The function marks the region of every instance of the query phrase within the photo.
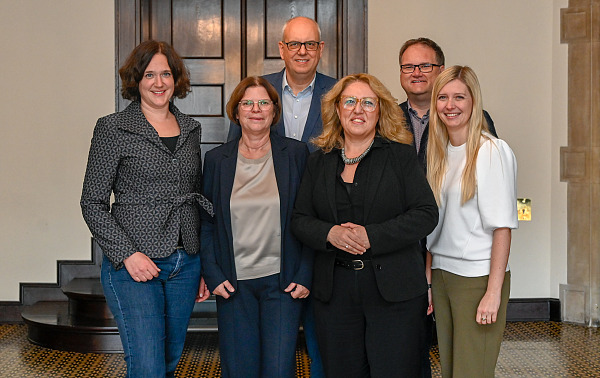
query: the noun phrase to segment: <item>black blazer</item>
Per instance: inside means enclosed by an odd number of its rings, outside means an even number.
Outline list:
[[[426,152],[428,143],[429,129],[428,130],[429,124],[427,124],[424,130],[420,145],[420,148],[418,152],[418,160],[422,167],[426,170]],[[406,101],[402,103],[401,102],[400,106],[404,114],[405,119],[407,126],[413,135],[414,137],[414,132],[408,108],[408,102]],[[498,137],[496,131],[493,120],[492,120],[490,115],[484,109],[484,117],[487,122],[488,126],[490,132],[493,136]],[[413,146],[415,143],[413,140]]]
[[[204,194],[213,204],[215,214],[213,218],[202,212],[201,244],[202,275],[211,292],[226,279],[237,289],[230,207],[230,199],[234,181],[238,152],[239,138],[205,153],[203,186]],[[280,284],[282,291],[292,282],[302,285],[310,289],[312,278],[312,267],[314,259],[314,251],[303,245],[292,235],[290,223],[294,204],[308,155],[307,144],[271,133],[270,138],[275,173],[280,199],[281,228],[282,232]]]
[[[370,242],[374,269],[378,287],[382,297],[388,301],[402,301],[427,293],[424,263],[418,241],[434,230],[438,220],[438,208],[431,190],[418,163],[412,146],[391,142],[378,137],[364,161],[371,158],[365,192],[365,226]],[[312,294],[321,301],[329,301],[332,293],[334,266],[336,252],[326,240],[329,230],[338,223],[335,197],[336,173],[340,153],[337,148],[328,153],[317,151],[310,156],[298,195],[292,221],[292,230],[301,241],[315,250],[315,262]]]
[[[80,203],[84,219],[103,252],[117,269],[122,267],[123,260],[139,250],[151,258],[168,257],[177,247],[180,231],[186,253],[193,254],[199,252],[199,239],[200,217],[196,200],[200,198],[201,176],[200,123],[185,115],[171,104],[170,110],[176,118],[180,128],[180,132],[175,151],[171,152],[160,139],[155,129],[149,124],[141,110],[139,102],[133,102],[123,111],[100,118],[97,122],[91,144]],[[111,191],[116,201],[110,206]]]
[[[333,78],[317,72],[316,76],[314,89],[308,116],[306,122],[301,141],[307,143],[308,147],[311,152],[318,148],[311,143],[308,143],[310,139],[319,135],[322,131],[321,104],[321,97],[335,84],[337,80]],[[285,73],[285,69],[282,71],[263,76],[267,81],[272,84],[278,93],[280,104],[282,103],[282,94],[283,76]],[[240,138],[241,133],[240,125],[230,122],[230,127],[227,141]],[[284,117],[282,113],[280,120],[274,127],[277,133],[282,136],[285,136]]]

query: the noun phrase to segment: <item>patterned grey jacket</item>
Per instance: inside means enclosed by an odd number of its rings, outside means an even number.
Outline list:
[[[170,111],[175,115],[181,131],[174,154],[163,144],[154,128],[148,123],[141,110],[139,102],[133,102],[123,111],[100,118],[97,122],[91,144],[80,204],[84,218],[92,234],[116,269],[123,267],[123,260],[138,250],[151,258],[159,258],[169,256],[177,246],[180,230],[185,250],[190,254],[198,253],[200,224],[199,208],[201,177],[200,123],[181,113],[174,105],[170,105]],[[110,194],[114,192],[114,204],[110,205]]]

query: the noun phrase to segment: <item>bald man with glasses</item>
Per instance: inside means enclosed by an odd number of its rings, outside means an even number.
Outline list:
[[[305,17],[296,17],[287,21],[283,28],[282,39],[279,43],[279,53],[286,66],[282,71],[264,76],[277,90],[282,106],[282,118],[275,127],[278,134],[308,143],[309,150],[313,152],[317,148],[309,142],[311,138],[319,135],[322,130],[321,108],[320,101],[322,96],[336,83],[336,79],[317,72],[317,67],[322,56],[325,43],[321,39],[321,32],[317,23],[312,19]],[[235,139],[241,135],[239,126],[231,122],[227,141]]]

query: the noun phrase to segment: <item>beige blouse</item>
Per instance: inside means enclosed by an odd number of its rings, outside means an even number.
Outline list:
[[[268,276],[280,272],[281,251],[281,230],[279,194],[273,164],[272,152],[270,150],[266,155],[258,159],[248,159],[238,153],[235,177],[230,202],[233,242],[236,271],[238,280],[252,279]]]

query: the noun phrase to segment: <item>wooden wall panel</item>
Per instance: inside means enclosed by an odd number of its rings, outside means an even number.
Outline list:
[[[224,41],[223,30],[223,26],[222,1],[208,0],[173,0],[173,20],[177,20],[173,24],[173,45],[180,55],[189,58],[193,57],[202,58],[223,58],[223,45]]]

